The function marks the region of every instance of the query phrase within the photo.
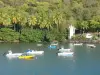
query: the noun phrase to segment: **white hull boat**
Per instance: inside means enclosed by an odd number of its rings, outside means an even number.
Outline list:
[[[53,45],[58,45],[58,43],[56,44],[50,44]]]
[[[12,53],[12,51],[7,51],[9,52],[5,55],[8,57],[14,58],[18,57],[24,53]]]
[[[54,41],[50,44],[53,45],[57,46],[58,45],[58,41]]]
[[[72,50],[70,49],[66,49],[62,48],[58,50],[61,52],[70,52]]]
[[[83,43],[75,43],[74,46],[79,46],[83,45]]]
[[[37,44],[37,46],[42,46],[42,44]]]
[[[30,50],[25,53],[30,54],[40,55],[44,53],[44,51],[40,51]]]
[[[61,52],[63,53],[58,53],[58,56],[73,56],[74,52]]]
[[[37,46],[42,46],[43,45],[41,41],[40,40],[37,44]]]
[[[94,48],[97,47],[93,44],[87,44],[88,47]]]

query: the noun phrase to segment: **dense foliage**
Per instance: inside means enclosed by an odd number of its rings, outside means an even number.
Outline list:
[[[2,29],[1,29],[0,34],[0,40],[5,41],[11,41],[18,40],[18,36],[16,33],[20,34],[19,40],[21,41],[28,42],[33,42],[42,41],[47,39],[50,41],[57,39],[57,40],[61,41],[67,38],[66,30],[67,32],[70,24],[75,26],[77,30],[81,30],[91,32],[95,32],[100,30],[100,0],[0,0],[0,28],[1,28],[10,28],[4,31],[4,35],[3,34]],[[12,29],[15,31],[11,31],[11,34],[5,31],[7,31],[11,30]],[[11,36],[14,36],[14,38],[11,38]],[[16,34],[17,35],[12,35],[12,34]],[[55,32],[52,31],[56,30],[55,31]],[[43,31],[43,35],[42,33]],[[8,37],[5,37],[6,36]]]
[[[0,40],[6,42],[18,42],[19,40],[19,33],[14,31],[14,30],[7,28],[1,28],[0,31]]]
[[[42,41],[44,37],[44,35],[43,31],[39,30],[33,30],[27,29],[23,29],[21,35],[20,36],[20,40],[24,42],[35,42]]]

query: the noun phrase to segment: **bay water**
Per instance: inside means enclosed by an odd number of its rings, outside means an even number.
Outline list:
[[[83,46],[74,46],[73,44],[69,43],[64,44],[60,44],[59,47],[64,46],[66,48],[71,48],[73,50],[74,54],[73,56],[69,57],[62,57],[57,55],[58,51],[59,53],[58,49],[50,49],[48,48],[49,44],[43,44],[43,46],[39,47],[34,43],[1,43],[0,46],[0,75],[100,75],[100,44],[96,44],[96,48],[90,48],[85,45],[87,44],[83,44]],[[27,49],[42,50],[45,52],[43,53],[45,54],[36,56],[36,59],[31,60],[27,60],[11,59],[6,58],[8,57],[3,56],[3,53],[8,51],[9,50],[10,50],[11,48],[12,52],[17,53],[21,53],[26,51]]]

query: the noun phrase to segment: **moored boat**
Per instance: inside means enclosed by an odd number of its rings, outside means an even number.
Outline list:
[[[57,46],[58,45],[58,41],[53,40],[55,41],[51,42],[51,45],[53,45]]]
[[[74,46],[82,46],[84,44],[82,43],[75,43]]]
[[[54,49],[58,48],[57,47],[56,45],[51,45],[47,48]]]
[[[22,59],[33,59],[35,57],[31,55],[22,55],[17,58]]]
[[[38,43],[37,46],[41,46],[43,45]]]
[[[87,44],[88,47],[94,48],[97,47],[93,44]]]
[[[41,41],[40,40],[37,44],[37,46],[42,46],[43,45]]]
[[[33,50],[29,50],[25,53],[30,54],[40,55],[44,53],[44,51],[39,51]]]
[[[10,49],[6,55],[8,57],[14,57],[12,58],[17,57],[23,54],[24,53],[12,53],[12,51]]]
[[[58,53],[58,56],[73,56],[74,52],[60,52],[62,53]]]
[[[70,49],[66,49],[62,47],[62,48],[59,49],[60,52],[68,52],[72,50]]]

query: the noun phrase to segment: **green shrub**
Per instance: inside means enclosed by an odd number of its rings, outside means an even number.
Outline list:
[[[86,38],[84,34],[76,34],[78,35],[74,35],[72,38],[72,40],[86,40]]]
[[[97,35],[93,35],[92,40],[98,40],[99,39]]]
[[[63,32],[57,32],[56,29],[55,30],[47,31],[46,34],[46,38],[50,41],[56,40],[61,41],[65,40],[67,36],[67,33]]]
[[[56,35],[51,31],[47,31],[46,34],[46,38],[50,41],[55,40],[56,39]]]
[[[6,42],[12,42],[20,40],[19,39],[19,33],[14,31],[15,30],[13,30],[9,28],[1,28],[0,31],[0,40]]]
[[[29,29],[23,29],[21,32],[20,41],[25,42],[35,42],[42,41],[44,37],[44,34],[42,30],[34,29],[35,30]]]

